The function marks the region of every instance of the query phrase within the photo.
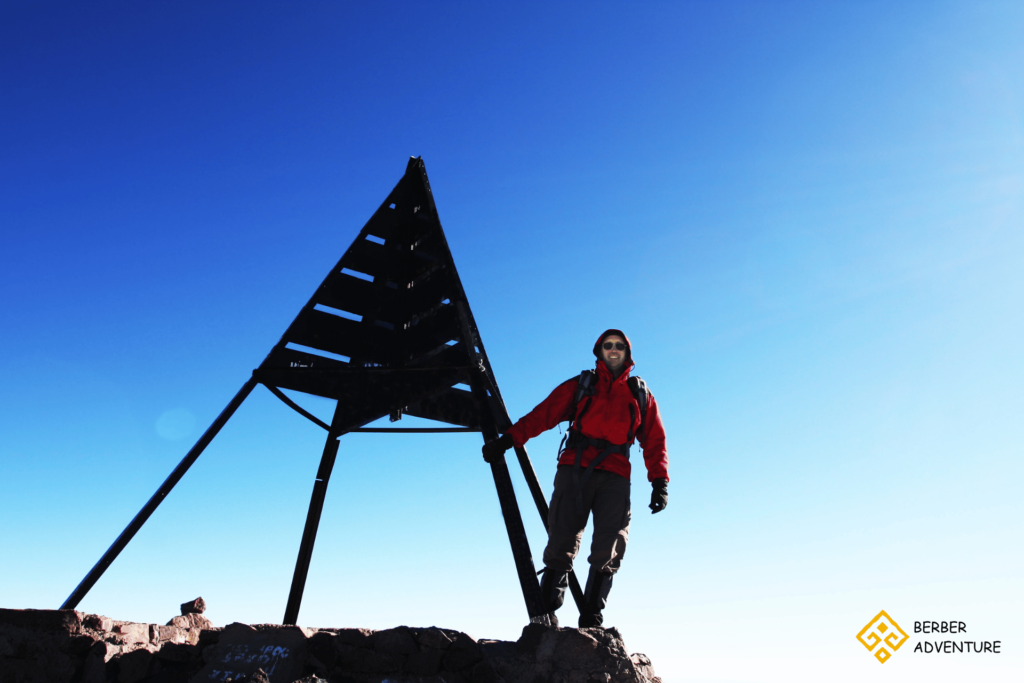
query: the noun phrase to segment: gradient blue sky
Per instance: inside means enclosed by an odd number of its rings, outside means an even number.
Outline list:
[[[666,681],[1019,680],[1024,670],[1022,462],[1024,391],[1024,8],[1018,3],[747,2],[525,3],[11,2],[0,3],[0,376],[0,606],[51,608],[59,605],[246,379],[400,176],[410,155],[423,155],[446,233],[510,411],[516,418],[589,363],[592,338],[605,327],[623,327],[664,413],[671,456],[670,506],[655,518],[646,513],[646,478],[635,470],[632,540],[606,614],[633,651],[647,652]],[[477,436],[349,436],[342,440],[299,622],[312,626],[442,625],[483,637],[515,639],[526,619],[501,518]],[[203,595],[214,623],[280,621],[323,435],[259,387],[79,608],[123,619],[166,622],[182,601]],[[1001,656],[926,656],[904,649],[880,666],[853,637],[882,608],[907,629],[920,618],[965,620],[972,640],[1003,640]],[[546,491],[553,476],[557,430],[528,445]],[[516,476],[535,557],[545,535]],[[302,404],[325,416],[331,403],[306,397]]]

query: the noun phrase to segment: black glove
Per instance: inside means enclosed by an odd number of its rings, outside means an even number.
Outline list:
[[[514,446],[512,438],[509,434],[505,434],[497,439],[487,443],[482,447],[483,457],[486,462],[493,463],[503,456],[506,451]]]
[[[652,493],[650,507],[653,515],[663,510],[667,507],[668,499],[667,485],[668,481],[664,478],[657,478],[652,483]]]

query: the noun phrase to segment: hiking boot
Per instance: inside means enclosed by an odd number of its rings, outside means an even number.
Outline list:
[[[568,586],[568,572],[561,572],[546,566],[542,571],[543,575],[540,585],[543,603],[548,612],[553,616],[555,611],[561,607],[564,601],[565,592]]]
[[[608,596],[612,585],[613,575],[600,573],[591,568],[584,593],[584,608],[579,617],[579,628],[588,628],[601,627],[603,623],[602,611],[606,605]]]

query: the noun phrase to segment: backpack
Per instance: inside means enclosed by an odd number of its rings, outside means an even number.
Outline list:
[[[571,416],[567,430],[566,437],[573,427],[579,402],[586,396],[593,396],[597,373],[593,370],[583,370],[577,378],[577,387],[571,407]],[[627,381],[627,385],[639,406],[641,420],[638,434],[644,434],[646,416],[649,400],[650,392],[644,380],[638,376],[630,376]]]

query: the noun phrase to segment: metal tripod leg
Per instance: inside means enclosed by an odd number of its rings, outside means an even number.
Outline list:
[[[297,620],[319,524],[328,485],[339,447],[338,434],[332,429],[328,434],[323,453],[314,484],[306,520],[304,528],[285,612],[282,623],[286,625],[295,625]],[[336,409],[332,424],[338,424],[340,404]]]
[[[549,507],[538,479],[525,447],[515,447],[516,454],[536,507],[546,530],[548,526]],[[570,591],[580,613],[584,613],[584,593],[576,576],[574,570],[570,570],[568,577]],[[513,424],[504,403],[496,384],[492,384],[494,395],[497,400],[498,422],[503,431]]]
[[[529,617],[531,622],[550,625],[547,609],[543,601],[537,576],[524,526],[505,459],[501,457],[491,464],[491,468],[505,524],[513,554]],[[490,435],[485,430],[485,437],[497,438],[496,432]]]
[[[552,625],[542,595],[525,530],[504,454],[490,465],[524,598],[531,623]],[[467,379],[480,416],[482,427],[481,431],[485,443],[498,438],[498,428],[504,409],[484,388],[486,373],[482,358],[473,352],[473,347],[479,348],[479,338],[470,322],[471,318],[463,295],[463,301],[454,301],[458,314],[462,332],[460,343],[465,344],[474,368],[468,374]]]
[[[256,381],[250,378],[163,483],[139,512],[61,606],[60,609],[74,609],[162,502],[245,399],[256,385]]]
[[[525,447],[516,447],[515,451],[519,462],[537,508],[546,529],[548,528],[548,518],[549,508],[540,485],[538,478],[527,453]],[[570,590],[580,613],[584,613],[584,593],[575,574],[574,570],[570,570],[568,577]]]

